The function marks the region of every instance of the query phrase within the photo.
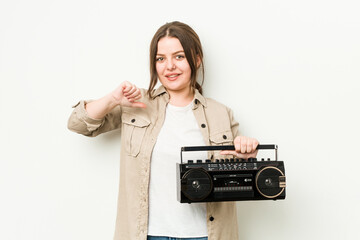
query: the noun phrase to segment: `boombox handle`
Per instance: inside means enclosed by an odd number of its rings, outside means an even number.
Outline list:
[[[227,150],[235,150],[235,146],[233,145],[222,145],[220,146],[192,146],[182,147],[181,150],[181,165],[183,162],[182,153],[188,151],[202,151]],[[275,152],[275,161],[277,161],[278,156],[277,152],[278,148],[278,146],[274,144],[259,144],[256,149],[259,150],[274,150]]]

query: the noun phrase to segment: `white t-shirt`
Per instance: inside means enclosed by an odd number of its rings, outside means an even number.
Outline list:
[[[182,107],[178,107],[168,104],[166,110],[165,120],[154,147],[151,160],[149,196],[149,218],[148,235],[155,236],[180,237],[184,238],[189,237],[203,237],[207,236],[206,216],[206,203],[181,203],[177,201],[176,174],[176,163],[180,163],[180,151],[182,146],[205,146],[204,140],[192,110],[193,101],[188,106]],[[206,152],[183,152],[183,161],[190,159],[195,160],[200,159],[204,160],[208,157]]]

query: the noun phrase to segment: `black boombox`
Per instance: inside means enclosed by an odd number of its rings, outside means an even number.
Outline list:
[[[181,163],[177,163],[177,199],[182,203],[205,202],[232,201],[259,200],[270,200],[285,199],[285,192],[286,182],[284,165],[283,161],[277,161],[277,145],[258,145],[257,149],[271,149],[275,150],[275,160],[267,159],[261,159],[259,162],[256,158],[244,159],[233,158],[231,159],[216,159],[214,163],[208,159],[204,162],[201,160],[190,160],[186,163],[183,163],[183,152],[189,151],[235,150],[234,146],[203,146],[181,147]]]

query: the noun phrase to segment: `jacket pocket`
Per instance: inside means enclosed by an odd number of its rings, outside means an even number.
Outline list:
[[[150,125],[150,120],[146,119],[141,116],[129,113],[123,113],[122,119],[123,123],[123,130],[122,137],[121,141],[125,141],[125,150],[126,148],[128,154],[135,157],[139,154],[143,140],[146,131],[148,126]]]
[[[210,144],[213,146],[232,145],[233,145],[233,136],[231,131],[229,129],[228,131],[224,131],[213,134],[210,135]],[[209,158],[212,159],[219,159],[226,158],[226,156],[231,157],[230,155],[222,155],[221,156],[220,151],[212,151],[214,152],[209,152]]]
[[[210,139],[211,145],[233,145],[233,136],[231,131],[229,129],[228,131],[224,131],[213,134],[210,135]]]

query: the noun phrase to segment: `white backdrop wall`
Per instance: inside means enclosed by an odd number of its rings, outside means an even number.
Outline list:
[[[252,240],[359,239],[360,201],[358,173],[360,167],[358,154],[359,138],[360,23],[359,4],[356,0],[331,1],[319,0],[288,1],[284,0],[232,1],[146,1],[24,0],[10,1],[0,0],[0,149],[0,240],[80,240],[113,239],[119,174],[120,134],[116,131],[91,139],[68,131],[66,127],[68,117],[72,111],[71,106],[81,99],[99,98],[115,88],[121,81],[128,80],[145,89],[148,85],[148,50],[150,41],[157,28],[168,21],[179,20],[187,23],[195,29],[201,38],[205,54],[205,94],[233,108],[243,134],[257,138],[261,143],[275,143],[279,145],[279,159],[285,161],[287,180],[287,199],[283,201],[244,202],[238,203],[240,239]]]

